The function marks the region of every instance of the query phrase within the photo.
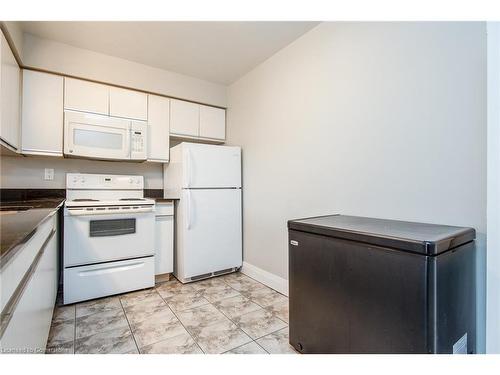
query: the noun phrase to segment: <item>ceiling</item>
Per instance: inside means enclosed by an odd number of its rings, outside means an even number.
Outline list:
[[[20,22],[24,32],[63,43],[183,74],[218,83],[230,84],[278,51],[317,25],[317,22],[145,22],[63,22],[43,21],[45,22]]]

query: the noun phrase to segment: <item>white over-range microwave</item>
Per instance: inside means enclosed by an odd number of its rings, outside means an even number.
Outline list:
[[[143,161],[147,159],[147,122],[74,111],[64,110],[64,154],[68,157],[80,157],[104,160],[120,160]]]

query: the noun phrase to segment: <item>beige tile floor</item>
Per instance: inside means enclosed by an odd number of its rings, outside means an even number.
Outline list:
[[[216,353],[261,354],[296,353],[288,343],[288,298],[239,272],[184,285],[174,279],[150,289],[64,306],[59,304],[55,309],[46,353],[140,353],[189,354]]]

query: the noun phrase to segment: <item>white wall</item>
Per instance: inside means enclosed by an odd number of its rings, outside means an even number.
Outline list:
[[[63,74],[85,78],[147,91],[218,106],[226,106],[226,86],[138,63],[76,47],[27,34],[24,34],[22,60],[24,65]]]
[[[488,163],[487,224],[488,228],[487,247],[487,324],[486,347],[488,353],[500,353],[500,194],[500,74],[500,22],[489,22],[488,27]]]
[[[93,173],[139,175],[143,175],[145,179],[145,188],[150,189],[163,189],[163,171],[161,163],[141,163],[109,162],[78,159],[69,159],[54,157],[34,157],[6,156],[2,155],[0,161],[0,188],[45,188],[66,189],[65,174],[70,172],[73,173]],[[55,168],[55,177],[53,181],[44,181],[44,168]]]
[[[486,36],[485,23],[323,23],[286,47],[230,86],[228,92],[228,143],[241,145],[243,149],[244,262],[285,279],[287,275],[287,220],[336,213],[468,226],[477,228],[480,246],[479,267],[484,261],[484,239],[486,231]],[[484,299],[478,309],[479,319],[484,322]],[[480,270],[480,287],[484,285],[484,270]],[[480,329],[479,341],[484,341],[484,325]],[[485,299],[483,288],[478,297]]]

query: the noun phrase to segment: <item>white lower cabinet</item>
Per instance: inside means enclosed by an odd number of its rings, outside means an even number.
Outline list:
[[[174,209],[172,201],[165,203],[156,203],[156,210],[155,251],[155,274],[159,275],[173,272],[174,235]]]
[[[41,248],[44,242],[48,237],[54,228],[54,219],[49,219],[39,225],[35,232],[29,240],[24,243],[23,247],[16,252],[14,256],[3,265],[0,271],[1,282],[0,283],[0,311],[4,309],[9,301],[15,293],[24,276],[29,270]]]
[[[44,353],[49,333],[57,293],[58,281],[58,244],[57,233],[54,229],[49,236],[45,238],[39,254],[35,259],[32,268],[22,283],[23,287],[12,306],[12,310],[8,311],[7,318],[7,325],[0,339],[0,348],[3,353]]]

